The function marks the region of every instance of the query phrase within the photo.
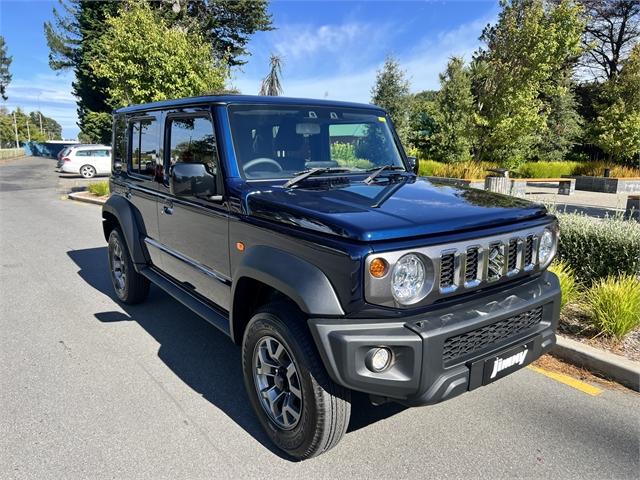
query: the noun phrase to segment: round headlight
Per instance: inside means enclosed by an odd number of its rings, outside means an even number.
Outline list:
[[[425,281],[425,266],[421,259],[415,254],[407,254],[400,258],[393,267],[391,278],[391,287],[394,298],[400,303],[405,304],[409,304],[419,300]]]
[[[544,268],[551,260],[555,252],[555,239],[553,234],[550,229],[545,229],[540,238],[538,252],[538,262],[540,266]]]

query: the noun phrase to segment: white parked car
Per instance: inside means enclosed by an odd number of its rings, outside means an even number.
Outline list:
[[[97,175],[108,175],[111,171],[111,147],[99,145],[97,146],[84,146],[72,147],[65,155],[62,159],[62,164],[59,171],[66,173],[77,173],[86,178],[91,178]]]

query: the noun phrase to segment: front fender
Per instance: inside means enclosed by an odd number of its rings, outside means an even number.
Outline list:
[[[102,207],[102,213],[103,221],[109,221],[110,216],[115,219],[124,235],[127,246],[131,257],[134,264],[148,264],[149,260],[148,253],[142,243],[146,233],[139,227],[140,223],[136,219],[138,215],[134,206],[124,198],[118,195],[112,195]],[[108,241],[108,234],[105,230],[105,236]]]
[[[239,280],[245,277],[251,278],[270,286],[286,295],[293,300],[304,313],[313,316],[343,316],[344,312],[334,289],[326,275],[316,266],[287,252],[272,247],[262,246],[255,246],[248,249],[243,256],[240,264],[234,273],[232,297],[235,305],[235,290]]]

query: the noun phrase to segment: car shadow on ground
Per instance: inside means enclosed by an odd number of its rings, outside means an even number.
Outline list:
[[[140,305],[129,305],[119,304],[125,312],[109,311],[95,313],[95,318],[106,324],[125,321],[135,321],[160,344],[158,356],[181,380],[222,411],[269,450],[283,458],[291,460],[274,446],[262,429],[249,403],[243,381],[240,350],[228,337],[157,287],[152,286],[147,301]],[[112,299],[116,300],[107,266],[107,247],[67,251],[68,255],[80,269],[78,273],[89,285]],[[371,405],[366,394],[354,394],[352,400],[352,413],[348,432],[353,432],[398,413],[406,408],[396,404],[386,404],[378,407]]]

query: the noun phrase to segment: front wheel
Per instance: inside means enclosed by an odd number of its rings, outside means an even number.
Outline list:
[[[264,429],[275,444],[294,458],[303,459],[314,457],[332,448],[340,441],[348,426],[350,414],[350,391],[332,382],[325,370],[306,325],[306,320],[296,307],[284,302],[276,302],[263,307],[253,316],[244,334],[242,349],[242,359],[245,384],[250,401]]]

